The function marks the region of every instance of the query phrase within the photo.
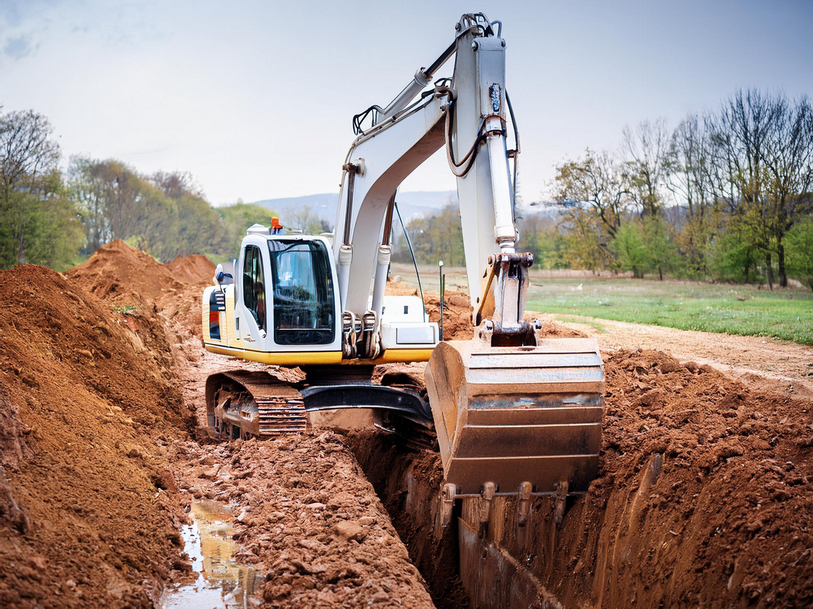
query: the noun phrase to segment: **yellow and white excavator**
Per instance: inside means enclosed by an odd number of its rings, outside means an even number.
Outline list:
[[[210,432],[222,438],[261,437],[304,431],[321,412],[363,408],[378,413],[380,424],[418,434],[421,427],[436,432],[444,469],[443,502],[449,507],[457,497],[511,494],[526,500],[533,494],[565,495],[584,492],[597,471],[603,408],[604,377],[601,357],[594,339],[548,339],[541,335],[539,322],[523,319],[532,254],[517,252],[514,212],[518,134],[505,84],[505,41],[501,36],[502,24],[480,14],[464,14],[456,25],[454,41],[429,67],[419,69],[410,83],[386,107],[374,106],[352,119],[356,137],[345,160],[334,234],[317,236],[285,234],[281,226],[252,226],[243,239],[232,282],[221,275],[203,294],[203,335],[206,350],[267,364],[301,368],[307,378],[297,383],[285,383],[269,373],[241,371],[212,375],[206,384]],[[412,171],[443,146],[457,182],[469,291],[474,313],[475,337],[468,341],[439,341],[438,325],[428,322],[421,298],[384,295],[391,251],[389,242],[397,188]],[[425,390],[400,374],[371,383],[374,366],[385,363],[426,361]],[[454,56],[453,76],[432,81],[437,71]],[[508,123],[513,126],[515,150],[508,150]]]

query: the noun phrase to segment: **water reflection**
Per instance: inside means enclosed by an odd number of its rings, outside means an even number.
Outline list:
[[[163,609],[244,609],[260,606],[264,576],[251,568],[234,562],[233,557],[237,547],[232,537],[231,515],[226,505],[213,501],[204,501],[192,504],[191,513],[193,524],[182,527],[182,535],[187,553],[191,560],[195,574],[189,581],[176,583],[167,589],[160,604]]]

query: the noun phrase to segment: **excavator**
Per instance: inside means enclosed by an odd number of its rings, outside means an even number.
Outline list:
[[[516,176],[519,134],[505,83],[505,43],[501,23],[476,12],[460,17],[452,43],[428,67],[419,69],[406,87],[385,107],[374,105],[353,118],[354,139],[344,163],[333,234],[305,235],[286,232],[276,219],[270,227],[255,225],[247,230],[231,279],[221,272],[203,294],[203,337],[206,350],[271,366],[266,370],[241,370],[211,375],[206,384],[209,433],[220,438],[270,437],[306,431],[321,414],[360,408],[375,413],[373,424],[419,438],[435,433],[445,476],[440,500],[446,525],[456,498],[513,495],[526,505],[532,495],[552,495],[560,500],[585,491],[597,472],[603,411],[604,371],[596,340],[583,338],[545,338],[539,320],[527,320],[524,309],[534,255],[516,251],[518,234],[515,222]],[[402,181],[441,147],[456,178],[475,337],[466,341],[440,341],[438,325],[429,321],[421,297],[386,295],[396,194]],[[426,362],[425,385],[403,373],[386,374],[372,383],[376,366],[396,362]],[[288,380],[275,373],[278,367],[299,367],[305,378]],[[432,78],[454,56],[452,77]]]

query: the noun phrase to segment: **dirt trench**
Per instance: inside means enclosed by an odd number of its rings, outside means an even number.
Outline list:
[[[88,262],[63,275],[29,265],[1,272],[0,295],[0,605],[13,607],[154,606],[164,586],[189,572],[178,534],[190,502],[209,497],[233,505],[240,560],[268,574],[262,595],[267,606],[540,606],[805,606],[813,601],[811,450],[813,446],[812,402],[773,393],[657,351],[621,349],[606,353],[607,395],[600,473],[585,496],[570,499],[562,524],[555,524],[550,498],[535,498],[527,526],[519,527],[512,500],[494,500],[487,524],[472,528],[472,502],[457,507],[455,525],[435,538],[434,518],[442,471],[437,453],[410,450],[382,434],[340,435],[327,431],[268,442],[212,443],[200,430],[203,380],[211,371],[239,364],[200,350],[199,296],[214,267],[200,257],[163,265],[116,241],[100,249]],[[447,337],[467,338],[467,298],[448,293]],[[573,336],[575,332],[545,320],[551,336]],[[437,318],[437,295],[427,308]]]

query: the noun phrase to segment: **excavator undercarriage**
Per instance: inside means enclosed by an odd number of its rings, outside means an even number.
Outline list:
[[[373,366],[354,366],[352,372],[343,367],[344,373],[334,367],[305,367],[305,379],[294,384],[277,378],[269,372],[235,371],[212,375],[207,379],[206,396],[208,427],[211,436],[218,439],[269,438],[291,433],[301,433],[323,425],[320,414],[344,411],[352,417],[351,411],[366,411],[361,423],[344,424],[349,428],[364,427],[364,420],[385,431],[399,434],[414,446],[431,447],[435,445],[431,410],[426,394],[419,381],[404,374],[384,374],[378,383],[372,383]],[[342,426],[332,421],[331,426]]]

